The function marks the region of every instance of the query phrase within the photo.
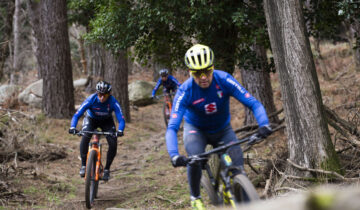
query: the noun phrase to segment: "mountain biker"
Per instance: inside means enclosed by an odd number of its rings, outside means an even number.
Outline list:
[[[218,70],[214,70],[214,53],[208,46],[197,44],[188,49],[185,55],[185,64],[189,69],[191,77],[182,84],[175,95],[171,115],[166,134],[166,140],[167,148],[173,167],[187,166],[187,158],[179,154],[178,149],[177,134],[183,116],[185,120],[183,137],[185,150],[189,156],[203,153],[207,144],[217,147],[222,144],[226,144],[237,139],[237,138],[230,124],[229,97],[232,96],[247,107],[252,110],[259,126],[259,136],[264,138],[272,133],[266,112],[262,104],[257,100],[229,74],[223,71]],[[195,209],[204,209],[200,194],[200,182],[202,171],[200,166],[196,165],[188,165],[187,170],[191,199],[191,206]],[[233,172],[233,174],[244,173],[243,158],[242,150],[240,146],[235,146],[228,149],[234,165],[238,166],[238,170]]]
[[[80,117],[86,112],[86,114],[83,120],[83,124],[82,131],[93,131],[100,127],[104,132],[116,132],[116,136],[106,136],[108,144],[107,158],[106,163],[104,170],[103,180],[108,180],[110,177],[110,167],[114,158],[115,158],[117,151],[117,137],[120,137],[124,135],[125,122],[124,120],[119,102],[111,94],[111,85],[107,82],[103,81],[99,81],[96,85],[96,93],[91,95],[83,102],[78,110],[74,115],[72,119],[71,124],[69,131],[70,134],[75,134],[79,132],[76,129],[77,124]],[[84,134],[80,143],[81,167],[79,172],[81,177],[85,177],[86,162],[88,150],[88,146],[92,135],[90,134]],[[118,121],[118,130],[116,130],[112,114],[114,110],[116,117]]]
[[[169,95],[171,90],[174,94],[180,85],[181,85],[176,78],[171,75],[169,75],[169,70],[167,69],[162,69],[159,71],[160,77],[157,83],[152,92],[152,94],[151,98],[155,98],[156,91],[157,91],[161,84],[163,87],[163,93],[169,93]]]

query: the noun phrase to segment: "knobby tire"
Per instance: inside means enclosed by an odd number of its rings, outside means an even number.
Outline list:
[[[242,174],[238,174],[233,178],[232,189],[233,194],[237,203],[245,203],[254,201],[260,199],[258,194],[257,194],[256,190],[251,182],[248,178],[248,177]]]
[[[208,196],[211,204],[217,206],[222,204],[222,201],[219,195],[218,196],[218,191],[213,188],[215,187],[211,184],[210,180],[207,175],[203,175],[201,178],[201,185],[204,189]]]
[[[164,120],[166,127],[168,126],[168,122],[170,118],[170,113],[171,111],[169,106],[168,103],[164,103],[163,108],[163,112]],[[167,112],[168,114],[168,115],[166,114]]]
[[[95,181],[95,174],[97,157],[97,153],[95,150],[91,150],[87,161],[86,170],[85,190],[85,195],[86,207],[90,209],[93,205],[94,199],[96,197],[98,185],[98,181]]]

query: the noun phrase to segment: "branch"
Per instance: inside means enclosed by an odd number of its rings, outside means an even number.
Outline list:
[[[267,195],[271,184],[272,178],[274,172],[273,168],[270,172],[270,174],[269,179],[266,180],[266,184],[263,192],[261,196],[262,197],[266,197],[267,199]]]
[[[332,120],[333,121],[339,124],[351,134],[356,136],[359,137],[360,137],[360,133],[357,130],[356,126],[355,126],[349,122],[340,118],[337,114],[328,107],[324,105],[324,107],[323,105],[326,115],[326,116],[329,120],[328,121]]]
[[[247,162],[250,168],[257,174],[259,174],[259,171],[253,167],[250,161],[249,155],[247,152]]]
[[[250,124],[252,125],[247,125],[233,131],[236,133],[238,133],[244,131],[251,131],[258,128],[258,124]],[[270,118],[279,114],[284,111],[282,110],[284,109],[280,109],[280,110],[274,112],[268,115],[268,118]],[[279,124],[280,124],[285,120],[280,120]]]
[[[320,169],[313,169],[304,167],[297,164],[293,162],[289,159],[287,159],[287,163],[288,162],[293,166],[296,168],[297,168],[304,171],[314,172],[324,174],[332,175],[337,177],[342,180],[343,180],[347,179],[345,177],[341,175],[336,172],[332,171],[327,171]]]
[[[304,190],[297,189],[295,188],[285,187],[282,187],[274,189],[275,192],[285,190],[297,192],[304,192]]]

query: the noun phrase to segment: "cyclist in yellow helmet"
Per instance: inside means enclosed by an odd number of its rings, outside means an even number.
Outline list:
[[[229,102],[230,96],[234,97],[240,102],[253,111],[253,113],[259,125],[259,136],[264,138],[271,134],[272,130],[269,126],[269,121],[265,110],[262,104],[257,100],[235,79],[229,74],[220,70],[214,70],[214,53],[208,46],[197,44],[189,48],[185,55],[185,64],[189,69],[191,77],[182,84],[175,95],[171,116],[166,134],[167,148],[173,167],[187,166],[187,158],[179,154],[178,149],[177,134],[183,116],[185,120],[183,137],[185,150],[189,156],[203,153],[207,144],[211,144],[214,147],[237,140],[237,138],[230,124],[230,115]],[[194,209],[204,209],[200,194],[201,167],[196,165],[188,165],[187,168],[188,180],[190,188],[191,204]],[[243,154],[240,146],[235,146],[229,149],[229,153],[233,161],[237,168],[233,173],[245,173],[243,165]]]

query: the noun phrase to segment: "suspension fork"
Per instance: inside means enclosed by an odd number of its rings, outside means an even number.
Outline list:
[[[237,207],[234,195],[233,194],[231,187],[231,182],[230,169],[233,164],[231,159],[229,155],[226,153],[225,153],[221,156],[220,161],[220,167],[222,167],[222,169],[220,172],[220,176],[222,180],[224,187],[223,191],[224,201],[227,200],[227,202],[231,204],[232,207],[236,209]]]

